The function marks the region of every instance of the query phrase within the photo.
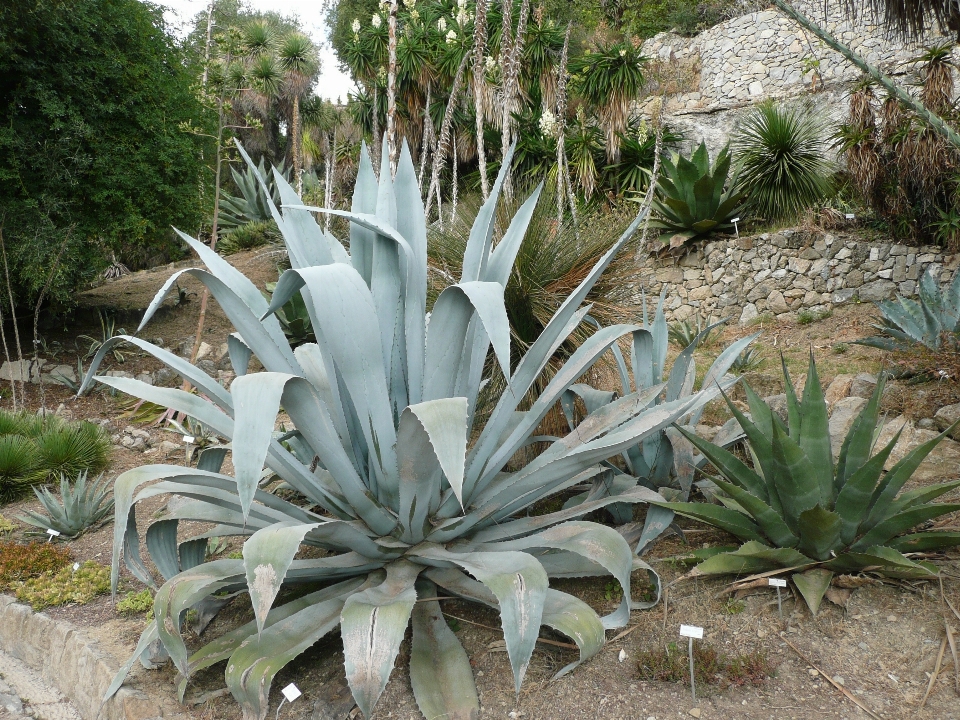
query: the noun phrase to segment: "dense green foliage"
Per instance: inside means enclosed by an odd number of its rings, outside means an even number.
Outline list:
[[[66,422],[57,417],[0,411],[0,500],[7,500],[23,493],[32,485],[47,479],[58,479],[62,474],[73,478],[85,471],[100,472],[106,465],[110,448],[109,438],[101,427],[85,422]]]
[[[672,247],[681,245],[686,241],[720,231],[733,229],[732,219],[740,214],[744,193],[737,176],[728,179],[731,161],[728,148],[724,147],[711,165],[705,142],[701,143],[689,160],[675,153],[672,158],[663,158],[661,177],[658,182],[658,194],[654,206],[657,216],[650,226],[661,230],[661,239]]]
[[[733,141],[734,152],[739,168],[739,179],[748,197],[748,206],[766,221],[792,220],[827,196],[834,167],[826,155],[828,142],[826,122],[810,106],[801,104],[789,108],[768,100],[754,108],[738,128]]]
[[[203,155],[208,142],[184,126],[209,131],[210,115],[198,100],[180,52],[164,28],[159,9],[135,0],[21,0],[0,4],[0,174],[0,217],[14,291],[19,301],[28,302],[36,298],[52,273],[50,296],[68,303],[71,291],[104,268],[111,251],[130,267],[177,248],[170,225],[197,228],[202,214]]]
[[[110,588],[110,569],[91,560],[84,562],[75,570],[71,567],[65,567],[56,572],[49,571],[13,585],[14,593],[19,601],[29,604],[36,612],[45,608],[71,604],[87,604],[97,596],[108,592]]]
[[[960,505],[932,501],[960,486],[960,481],[926,485],[899,493],[922,461],[953,428],[913,449],[886,473],[883,468],[900,438],[900,431],[881,449],[873,455],[883,379],[850,429],[834,463],[826,404],[812,355],[802,398],[798,400],[784,362],[788,419],[786,423],[744,383],[750,418],[728,399],[727,404],[746,434],[754,466],[750,467],[733,454],[682,429],[689,441],[707,457],[722,477],[713,480],[723,492],[723,507],[706,503],[661,503],[676,513],[714,525],[745,541],[739,549],[723,549],[696,567],[701,574],[748,574],[773,570],[794,571],[793,579],[814,614],[834,572],[853,573],[868,570],[895,577],[934,578],[938,570],[928,562],[907,558],[903,553],[927,552],[960,544],[960,532],[924,531],[903,535],[917,526],[960,509]]]
[[[877,306],[881,313],[880,323],[874,326],[879,335],[861,339],[856,343],[888,350],[909,350],[921,344],[932,351],[939,351],[946,340],[949,351],[960,347],[960,271],[956,275],[946,293],[942,292],[938,283],[928,267],[919,284],[918,301],[899,296],[894,300],[878,301]]]

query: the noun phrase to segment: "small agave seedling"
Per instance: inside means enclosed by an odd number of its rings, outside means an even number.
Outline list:
[[[792,571],[792,579],[813,613],[817,610],[834,573],[873,572],[894,577],[933,578],[939,573],[934,565],[907,557],[902,553],[921,552],[960,545],[960,533],[945,531],[908,532],[918,525],[960,509],[960,504],[936,503],[934,499],[960,486],[960,480],[899,492],[923,460],[953,428],[915,448],[884,474],[884,467],[900,436],[899,432],[874,455],[873,451],[883,379],[843,441],[836,466],[833,461],[826,405],[812,355],[802,399],[798,401],[784,363],[789,422],[785,423],[745,384],[751,419],[728,400],[728,405],[745,432],[754,460],[752,469],[729,452],[682,430],[691,442],[701,450],[723,477],[714,481],[726,494],[723,506],[701,503],[662,503],[665,508],[726,530],[744,542],[738,549],[719,552],[696,567],[697,574],[748,574],[780,570]]]
[[[87,472],[81,472],[72,486],[65,476],[61,476],[60,485],[60,500],[45,487],[40,490],[32,489],[48,514],[26,511],[25,515],[17,517],[21,521],[43,530],[54,529],[66,537],[75,538],[90,528],[102,522],[114,508],[114,499],[108,498],[110,487],[109,483],[102,474],[95,482],[87,484]]]
[[[618,345],[610,346],[619,372],[623,396],[655,387],[665,387],[654,402],[670,404],[697,396],[698,392],[706,392],[711,398],[720,386],[728,387],[735,381],[726,375],[745,348],[758,337],[759,333],[744,337],[724,349],[708,369],[701,384],[701,391],[694,391],[697,373],[695,351],[725,320],[721,320],[700,329],[677,357],[668,374],[666,368],[669,332],[663,308],[666,290],[660,296],[651,324],[644,296],[642,326],[633,332],[629,365]],[[689,497],[696,470],[706,464],[708,458],[694,453],[694,447],[676,427],[667,427],[623,451],[622,459],[627,472],[614,472],[608,480],[610,493],[628,492],[639,484],[657,491],[668,500],[686,501]],[[640,554],[671,525],[675,514],[664,506],[654,505],[648,509],[643,527],[633,526],[620,531],[629,542],[636,542],[636,552]],[[597,390],[587,385],[574,384],[562,396],[563,406],[568,422],[573,431],[575,395],[580,397],[588,413],[603,412],[606,404],[615,401],[617,393]],[[744,436],[734,418],[719,430],[714,442],[726,448]],[[700,419],[705,403],[700,402],[677,420],[677,425],[693,432]],[[632,506],[615,504],[606,508],[618,523],[628,523],[632,517]],[[567,502],[569,508],[591,496],[583,493]]]
[[[369,718],[389,678],[408,625],[413,623],[410,674],[417,701],[425,717],[470,717],[480,709],[467,654],[446,622],[436,598],[440,590],[499,610],[515,686],[519,689],[542,625],[570,636],[580,649],[580,658],[558,672],[562,675],[600,651],[605,629],[626,625],[631,610],[652,605],[631,600],[631,571],[642,567],[660,590],[656,576],[615,530],[579,518],[611,503],[661,499],[642,486],[613,498],[602,495],[568,510],[526,517],[532,504],[580,484],[602,486],[605,460],[656,434],[712,397],[708,391],[656,405],[664,385],[651,383],[608,404],[524,465],[514,460],[559,397],[625,334],[647,332],[635,324],[602,328],[579,346],[527,410],[517,409],[557,348],[586,318],[585,295],[644,219],[642,212],[563,304],[515,368],[510,366],[510,339],[503,292],[540,191],[526,200],[495,247],[491,241],[502,174],[476,220],[466,251],[460,283],[446,288],[426,315],[426,230],[423,206],[411,156],[404,145],[395,180],[384,152],[379,182],[364,148],[351,212],[306,208],[280,174],[273,176],[285,207],[269,209],[286,242],[292,268],[280,277],[269,304],[249,280],[203,244],[182,235],[207,267],[184,270],[206,284],[236,328],[228,343],[236,378],[228,390],[181,358],[132,336],[123,339],[167,363],[200,391],[201,396],[110,376],[98,380],[126,393],[184,412],[232,443],[233,477],[219,472],[221,456],[202,468],[150,465],[128,471],[117,478],[113,574],[115,588],[121,556],[134,575],[151,585],[140,551],[134,505],[167,492],[189,499],[147,532],[147,551],[168,578],[155,595],[154,614],[133,656],[108,689],[107,697],[120,686],[131,664],[159,639],[183,677],[180,694],[195,672],[224,661],[226,683],[249,720],[266,717],[272,679],[279,670],[325,635],[340,627],[348,682],[360,710]],[[182,619],[189,608],[237,592],[249,593],[256,619],[190,652],[181,633]],[[243,558],[208,561],[177,546],[176,524],[180,519],[213,523],[206,536],[244,536]],[[623,601],[604,618],[575,596],[548,587],[550,577],[611,576],[623,587]],[[291,348],[274,313],[299,291],[318,341]],[[474,427],[474,409],[490,353],[509,381],[482,427]],[[349,253],[315,222],[312,211],[336,213],[351,220]],[[257,488],[264,465],[303,497],[298,505]],[[280,439],[273,432],[281,405],[296,428]],[[146,323],[177,279],[174,274],[146,311]],[[294,559],[303,546],[327,550],[322,558]],[[266,371],[247,373],[254,354]],[[307,585],[295,599],[281,590]],[[112,345],[105,342],[94,368]]]

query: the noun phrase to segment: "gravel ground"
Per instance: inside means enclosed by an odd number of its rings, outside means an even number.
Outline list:
[[[79,711],[58,690],[48,685],[24,664],[12,656],[0,651],[0,718],[6,720],[82,720]]]

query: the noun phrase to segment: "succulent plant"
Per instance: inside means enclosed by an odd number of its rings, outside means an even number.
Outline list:
[[[113,509],[115,500],[108,498],[110,486],[101,473],[95,482],[88,484],[86,471],[79,473],[73,486],[63,474],[60,480],[60,500],[45,487],[38,490],[35,486],[32,489],[48,514],[26,511],[24,515],[17,517],[21,521],[44,530],[51,529],[55,530],[65,537],[73,538],[104,521]]]
[[[444,289],[426,316],[426,227],[420,192],[409,150],[403,146],[395,180],[385,152],[378,181],[364,148],[351,212],[306,207],[279,174],[274,175],[284,209],[270,208],[287,245],[292,268],[280,277],[269,304],[249,280],[200,242],[183,235],[207,267],[183,270],[206,284],[237,329],[227,343],[237,376],[228,390],[184,359],[133,336],[124,339],[168,364],[199,390],[197,395],[112,376],[99,382],[190,415],[232,443],[233,477],[213,469],[150,465],[127,471],[117,478],[113,578],[115,588],[121,556],[135,577],[155,585],[141,560],[134,507],[141,500],[169,492],[189,499],[147,530],[147,551],[169,579],[156,591],[154,615],[135,652],[106,693],[116,692],[132,663],[158,638],[187,682],[197,671],[226,660],[225,681],[248,719],[266,717],[272,678],[285,665],[339,625],[343,640],[347,681],[363,714],[369,718],[387,682],[409,623],[413,626],[410,672],[416,698],[425,717],[468,717],[480,708],[468,657],[442,615],[436,589],[494,607],[501,616],[515,687],[520,687],[542,624],[568,635],[580,646],[580,658],[557,673],[561,676],[600,650],[606,629],[627,624],[630,610],[651,606],[660,592],[657,577],[614,529],[579,519],[613,502],[640,502],[660,497],[643,486],[613,498],[603,495],[607,459],[658,433],[707,398],[697,394],[654,405],[663,385],[651,385],[610,403],[527,463],[514,460],[563,393],[624,335],[645,330],[632,324],[604,328],[582,343],[527,410],[517,409],[550,357],[589,312],[582,299],[644,219],[643,211],[583,279],[514,368],[503,291],[540,191],[523,204],[498,245],[492,245],[493,221],[504,173],[474,224],[459,283]],[[189,653],[181,633],[181,618],[198,603],[241,591],[249,592],[256,619]],[[184,564],[175,528],[181,519],[215,524],[205,536],[244,536],[243,557]],[[603,618],[578,598],[547,586],[549,577],[612,575],[624,590],[619,608]],[[291,350],[274,312],[300,291],[318,340]],[[474,427],[475,401],[491,367],[488,354],[510,380],[482,427]],[[546,515],[525,516],[532,504],[583,483],[598,489],[598,499]],[[311,212],[329,212],[351,220],[349,253],[317,224]],[[264,464],[299,494],[299,505],[258,488]],[[645,568],[654,584],[654,600],[634,603],[631,596],[631,571]],[[281,589],[305,583],[326,585],[304,596],[275,605]],[[295,428],[280,440],[273,432],[281,404]],[[294,559],[303,545],[328,551],[322,558]],[[157,295],[143,318],[148,321],[177,275]],[[247,373],[253,354],[266,371]]]
[[[241,196],[233,196],[224,192],[221,197],[218,224],[223,228],[233,228],[252,222],[270,221],[272,217],[270,205],[271,201],[276,207],[280,202],[280,196],[273,176],[266,171],[263,158],[258,167],[250,166],[241,172],[231,167],[231,173],[235,184]],[[289,179],[289,170],[282,161],[280,166],[273,169],[285,179]]]
[[[802,397],[799,401],[784,364],[788,414],[787,424],[744,383],[751,416],[745,416],[729,398],[728,405],[745,432],[754,461],[752,468],[729,452],[686,431],[680,430],[710,461],[722,477],[713,481],[725,492],[724,507],[705,503],[663,503],[664,508],[722,529],[745,541],[738,549],[719,552],[696,567],[697,574],[735,574],[787,570],[814,614],[834,574],[869,571],[896,577],[936,577],[937,571],[934,565],[903,555],[960,545],[960,532],[924,531],[902,535],[922,523],[960,509],[960,504],[936,503],[932,500],[960,486],[960,481],[924,486],[899,494],[921,462],[952,429],[915,448],[884,474],[884,467],[900,437],[899,431],[877,454],[873,453],[883,379],[844,439],[836,465],[832,456],[826,405],[812,355]]]
[[[702,142],[689,160],[677,154],[662,160],[662,173],[658,181],[659,197],[653,205],[658,217],[650,223],[651,228],[661,228],[661,239],[675,247],[699,236],[733,228],[732,219],[738,215],[745,195],[735,176],[728,182],[731,156],[727,147],[722,148],[711,167],[706,144]]]
[[[949,336],[955,347],[960,341],[960,271],[956,275],[945,295],[928,267],[920,279],[919,288],[919,302],[900,296],[895,300],[879,301],[877,306],[882,315],[879,325],[872,326],[881,333],[877,336],[860,339],[855,343],[889,350],[904,350],[919,344],[933,351],[940,350],[944,335]]]
[[[744,337],[724,349],[709,368],[698,392],[694,390],[697,372],[694,352],[725,320],[701,327],[676,359],[667,376],[666,359],[669,333],[663,309],[665,290],[660,297],[653,319],[650,324],[644,296],[641,328],[633,332],[630,362],[633,380],[627,370],[628,363],[617,345],[612,346],[624,396],[650,388],[665,387],[665,392],[657,395],[656,402],[669,404],[699,395],[700,400],[677,420],[677,424],[692,430],[698,423],[706,402],[736,381],[726,376],[732,365],[760,333]],[[626,449],[622,457],[627,473],[615,473],[609,484],[609,493],[629,492],[639,484],[658,491],[669,500],[688,500],[696,469],[706,464],[706,457],[694,454],[694,448],[676,427],[669,427],[648,436],[641,442]],[[636,552],[641,554],[673,521],[674,513],[659,504],[648,509],[644,525],[621,529],[621,533],[632,543],[637,541]],[[585,385],[573,385],[563,396],[565,413],[572,430],[574,417],[574,395],[580,396],[588,413],[604,413],[606,403],[616,402],[616,393],[597,390]],[[721,446],[731,445],[744,435],[734,419],[718,430],[715,440]],[[632,507],[617,504],[607,508],[617,522],[627,523],[632,517]],[[586,494],[567,501],[570,506],[591,496]]]

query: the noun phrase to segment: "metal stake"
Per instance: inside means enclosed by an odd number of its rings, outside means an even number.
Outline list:
[[[695,683],[693,643],[694,641],[693,637],[689,637],[689,642],[688,649],[690,672],[691,690],[694,703],[696,699]]]

